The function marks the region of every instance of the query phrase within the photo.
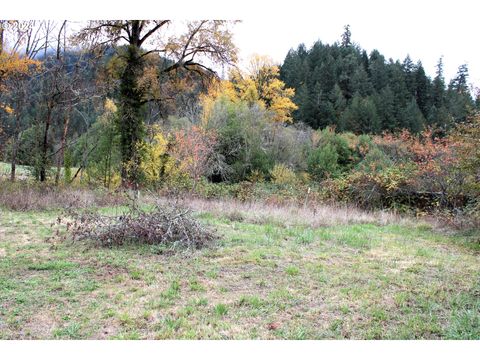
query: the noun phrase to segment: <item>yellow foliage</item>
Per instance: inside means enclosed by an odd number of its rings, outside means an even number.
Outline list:
[[[254,169],[249,175],[247,180],[253,183],[262,183],[265,181],[265,177],[263,173],[259,170],[258,169]]]
[[[270,108],[274,114],[273,120],[276,122],[287,123],[293,122],[292,121],[291,113],[295,110],[299,108],[289,97],[279,94],[281,95],[274,95],[271,103]],[[293,93],[293,89],[284,89],[287,90],[292,90]]]
[[[117,107],[113,100],[109,98],[107,98],[104,105],[105,113],[112,114],[116,113],[117,111]]]
[[[111,189],[116,189],[120,187],[121,185],[121,177],[119,172],[115,172],[111,175],[109,185],[110,190]]]
[[[165,181],[170,186],[176,187],[181,186],[187,187],[186,183],[190,184],[190,178],[181,165],[180,167],[175,158],[171,157],[169,153],[169,138],[162,133],[160,126],[154,125],[152,128],[153,137],[151,142],[143,144],[143,158],[140,167],[140,169],[144,176],[147,183],[154,184],[160,181]]]
[[[1,52],[0,55],[0,79],[5,79],[13,76],[22,75],[27,75],[39,70],[42,64],[39,61],[27,58],[22,58],[16,53]]]
[[[262,107],[266,105],[264,103],[259,97],[259,95],[257,87],[255,83],[252,79],[246,78],[248,79],[243,80],[243,82],[238,85],[240,92],[239,97],[240,95],[241,100],[245,101],[251,106],[256,103],[260,104]]]
[[[250,62],[250,74],[249,78],[255,83],[258,93],[259,98],[273,114],[273,121],[278,122],[292,122],[291,113],[295,110],[299,108],[294,104],[292,100],[295,94],[294,88],[285,88],[285,83],[279,79],[279,68],[270,58],[265,56],[255,55]]]
[[[6,86],[5,81],[11,78],[16,79],[18,76],[29,75],[39,70],[42,64],[39,61],[21,57],[15,52],[11,53],[4,51],[0,53],[0,91],[9,91],[9,88]],[[0,108],[9,114],[14,114],[14,109],[7,104],[0,104]]]
[[[249,74],[243,74],[237,69],[231,70],[229,74],[230,81],[223,80],[218,82],[211,86],[207,94],[202,97],[203,113],[203,120],[206,121],[209,117],[216,101],[221,98],[233,102],[244,101],[251,106],[255,104],[272,112],[272,120],[276,122],[286,123],[292,121],[291,113],[298,108],[292,100],[295,94],[294,89],[289,88],[285,88],[285,84],[278,78],[279,74],[279,70],[278,66],[274,65],[271,59],[256,55],[251,61]]]
[[[270,174],[272,178],[272,182],[279,185],[294,185],[296,184],[298,180],[294,171],[288,167],[282,164],[276,164],[272,170],[271,170]]]
[[[298,173],[297,177],[300,182],[304,184],[310,184],[312,180],[310,174],[307,172],[301,171],[303,172]]]
[[[168,140],[165,138],[160,130],[159,126],[155,126],[153,130],[154,132],[153,141],[150,143],[144,145],[144,158],[140,166],[142,173],[144,174],[147,181],[153,183],[160,180],[161,170],[165,165],[165,155],[167,151]]]
[[[138,88],[143,90],[145,93],[149,93],[156,97],[160,97],[161,90],[160,86],[160,82],[158,80],[158,68],[157,64],[153,63],[145,67],[143,71],[142,75],[138,80],[137,84]]]
[[[4,104],[0,104],[0,109],[3,109],[6,113],[11,114],[15,113],[14,112],[14,110],[8,105]]]
[[[240,98],[237,93],[232,82],[225,80],[221,80],[217,81],[213,81],[210,85],[206,94],[200,95],[200,100],[203,109],[202,120],[203,125],[205,126],[212,113],[214,106],[217,100],[222,99],[232,102],[238,102]]]

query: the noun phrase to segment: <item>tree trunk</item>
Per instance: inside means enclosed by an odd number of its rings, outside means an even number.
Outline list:
[[[5,20],[1,20],[0,23],[0,55],[1,55],[3,51],[4,37],[4,23],[7,21]]]
[[[12,148],[11,167],[11,171],[10,178],[11,182],[15,182],[16,178],[16,169],[18,149],[20,140],[20,119],[23,109],[23,105],[22,100],[18,102],[17,110],[15,116],[15,122],[13,140]]]
[[[64,116],[63,129],[61,140],[60,148],[57,160],[57,168],[55,180],[55,185],[58,186],[60,178],[60,174],[61,168],[64,163],[64,154],[66,142],[67,135],[69,126],[70,116],[70,108],[68,108]]]
[[[20,139],[20,134],[16,135],[18,136],[14,136],[14,141],[12,145],[12,150],[11,167],[11,171],[10,178],[11,182],[15,182],[16,178],[16,166],[17,160],[18,146]]]
[[[48,134],[51,123],[52,107],[48,103],[47,115],[46,117],[44,133],[42,147],[41,159],[40,168],[40,181],[45,183],[46,179],[47,156],[48,148]]]
[[[121,78],[120,93],[120,118],[118,124],[121,136],[120,141],[121,149],[122,165],[121,170],[122,186],[135,189],[138,187],[139,176],[140,156],[138,145],[142,138],[144,130],[142,109],[143,111],[143,92],[137,88],[138,80],[142,73],[143,69],[143,60],[141,56],[140,48],[135,44],[131,44],[127,49],[126,60],[127,64]]]

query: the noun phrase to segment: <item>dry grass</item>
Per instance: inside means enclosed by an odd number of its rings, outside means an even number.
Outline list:
[[[308,226],[314,228],[329,226],[361,224],[369,224],[384,225],[395,224],[408,225],[412,220],[390,211],[367,211],[359,209],[354,206],[349,206],[318,204],[314,204],[307,206],[300,206],[296,204],[269,204],[261,201],[247,202],[242,202],[234,200],[208,200],[196,198],[185,198],[180,200],[183,205],[201,213],[209,212],[216,217],[224,217],[233,221],[243,221],[258,224],[264,224],[273,223],[277,225],[294,226]]]
[[[79,188],[65,188],[46,185],[31,184],[23,182],[13,183],[6,181],[0,181],[0,207],[16,211],[28,211],[33,210],[40,211],[71,207],[82,208],[97,206],[102,207],[119,205],[125,203],[124,197],[119,193],[115,193],[99,190],[94,190]]]

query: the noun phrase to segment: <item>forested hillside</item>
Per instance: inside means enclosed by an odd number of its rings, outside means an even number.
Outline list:
[[[439,59],[434,77],[428,77],[420,60],[416,62],[407,55],[403,61],[385,58],[378,49],[368,53],[352,40],[350,30],[347,26],[340,42],[327,44],[317,41],[309,50],[303,44],[289,51],[281,67],[280,76],[287,86],[295,89],[294,102],[300,107],[293,114],[295,121],[305,123],[316,129],[334,125],[338,131],[352,131],[356,133],[379,133],[383,131],[396,131],[404,129],[417,133],[429,126],[434,126],[447,131],[457,123],[466,121],[467,116],[479,103],[474,101],[468,81],[468,69],[466,64],[459,65],[457,76],[447,83],[443,73],[443,59]]]

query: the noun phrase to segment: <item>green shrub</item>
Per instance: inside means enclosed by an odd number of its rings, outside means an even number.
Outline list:
[[[365,155],[362,161],[356,165],[356,170],[363,172],[376,172],[381,171],[393,165],[393,161],[381,150],[377,146],[371,145],[370,149]]]
[[[417,174],[417,169],[414,163],[408,163],[406,164],[394,165],[376,172],[362,171],[353,171],[347,175],[337,179],[328,180],[322,183],[322,198],[350,203],[354,203],[361,207],[370,209],[379,208],[405,206],[411,205],[412,202],[410,196],[414,192],[412,183]]]
[[[309,174],[316,180],[320,180],[331,177],[335,177],[339,174],[340,170],[338,162],[338,154],[334,146],[328,144],[324,146],[313,150],[308,157],[307,161]]]
[[[214,183],[210,182],[203,178],[197,185],[195,192],[199,195],[205,198],[209,199],[218,198],[218,199],[225,198],[233,198],[238,191],[239,187],[239,184],[219,183]]]

